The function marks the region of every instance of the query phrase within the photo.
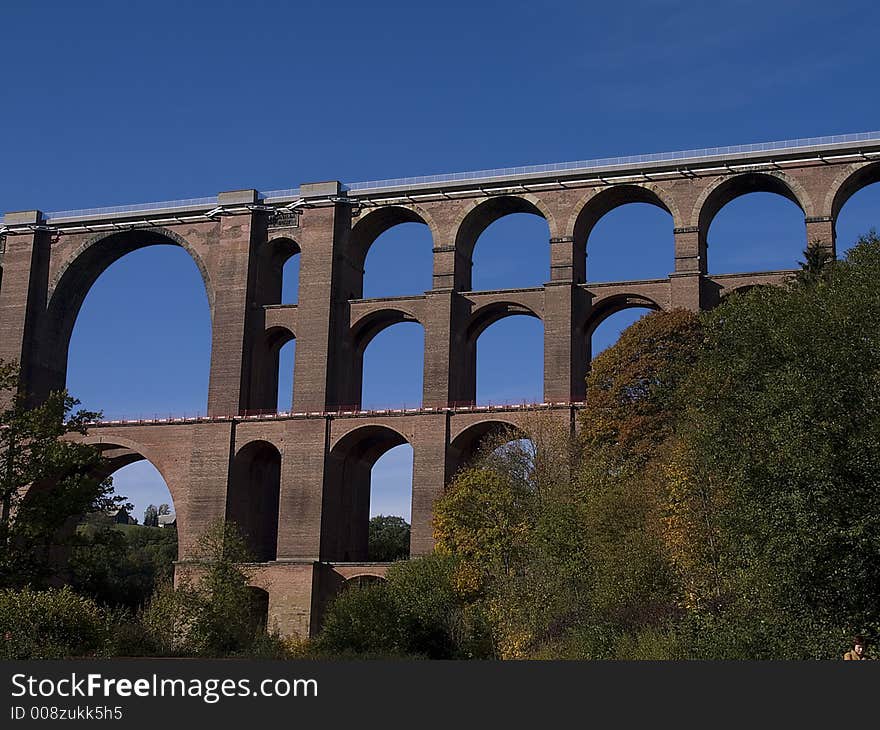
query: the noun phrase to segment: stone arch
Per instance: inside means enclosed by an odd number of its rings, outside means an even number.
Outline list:
[[[770,284],[753,283],[751,284],[745,284],[725,290],[721,295],[722,300],[735,295],[747,293],[752,290],[770,288]]]
[[[420,325],[423,339],[421,346],[414,351],[421,360],[419,367],[419,375],[423,372],[425,359],[424,346],[425,327],[415,312],[405,307],[396,304],[375,309],[358,318],[351,326],[347,349],[350,366],[348,370],[346,397],[343,403],[346,408],[359,409],[363,406],[364,390],[364,366],[368,347],[381,332],[403,323],[411,323]],[[418,399],[422,398],[424,386],[424,381],[418,391]],[[406,348],[405,353],[412,355],[413,351]],[[399,358],[399,362],[404,362],[405,358]],[[383,403],[383,407],[389,404]]]
[[[473,311],[468,321],[467,332],[467,338],[469,342],[475,342],[486,329],[497,322],[507,317],[519,315],[529,316],[543,321],[542,316],[532,308],[522,303],[511,301],[496,301],[484,305]]]
[[[203,279],[212,315],[214,310],[215,293],[206,264],[196,249],[183,237],[171,229],[164,227],[152,227],[147,229],[133,229],[126,231],[117,231],[96,234],[83,242],[75,251],[70,254],[50,281],[47,298],[50,304],[50,309],[60,287],[73,276],[77,281],[88,280],[83,297],[102,273],[123,256],[136,250],[157,244],[176,245],[184,249],[191,256]],[[150,240],[150,236],[157,236],[164,240]]]
[[[99,234],[91,237],[69,256],[52,279],[48,294],[45,347],[42,364],[48,369],[42,385],[46,391],[63,388],[66,380],[68,349],[75,322],[87,295],[99,277],[114,263],[129,253],[154,245],[175,245],[185,249],[197,266],[204,284],[213,321],[215,294],[205,262],[192,245],[177,233],[166,228],[158,227]]]
[[[256,630],[262,632],[267,630],[268,624],[270,600],[270,593],[264,588],[250,585],[247,587],[249,610],[249,617],[251,626]]]
[[[430,231],[434,247],[440,244],[439,228],[429,212],[416,204],[378,206],[361,215],[352,228],[348,246],[348,256],[351,263],[358,270],[363,271],[368,251],[378,237],[390,229],[402,223],[420,223],[426,225]]]
[[[270,239],[260,247],[260,285],[258,289],[263,299],[263,304],[282,304],[282,294],[284,271],[285,264],[292,258],[301,253],[301,249],[297,241],[288,236],[277,236]]]
[[[320,555],[322,560],[348,562],[362,562],[368,559],[368,528],[372,469],[378,459],[392,448],[410,442],[401,432],[387,425],[370,424],[354,428],[335,440],[328,453],[325,472],[325,480],[322,498]]]
[[[355,351],[362,356],[370,342],[381,332],[391,326],[404,322],[422,323],[415,313],[401,306],[397,305],[374,310],[357,319],[351,326],[351,334],[354,345]]]
[[[507,433],[513,434],[518,438],[527,438],[527,436],[515,419],[508,417],[503,414],[495,414],[490,418],[471,423],[454,432],[447,450],[447,476],[451,478],[474,458],[485,445]]]
[[[511,194],[509,195],[493,195],[488,198],[475,200],[468,204],[460,213],[453,228],[455,232],[454,245],[457,253],[467,264],[467,271],[462,273],[460,280],[466,289],[471,288],[471,264],[475,247],[478,239],[489,225],[506,216],[517,213],[529,213],[543,218],[548,224],[551,239],[558,235],[558,226],[554,215],[544,202],[533,194]]]
[[[386,576],[367,572],[361,572],[346,578],[341,589],[347,590],[360,588],[387,582]]]
[[[257,563],[275,560],[277,553],[278,524],[282,454],[272,442],[257,439],[246,443],[237,448],[231,464],[226,503],[226,520],[238,525]]]
[[[664,308],[653,299],[641,294],[628,294],[624,293],[601,299],[592,307],[584,325],[585,337],[591,338],[597,327],[609,317],[621,311],[633,308],[645,308],[655,311],[660,311]]]
[[[106,473],[109,475],[126,465],[142,460],[147,460],[153,465],[163,478],[174,502],[176,510],[184,502],[178,486],[167,477],[171,469],[165,463],[160,451],[149,446],[126,437],[114,435],[110,438],[94,432],[82,438],[82,442],[96,447],[110,459],[116,461]]]
[[[831,216],[832,222],[835,228],[840,211],[849,199],[863,188],[880,181],[880,161],[857,163],[849,166],[841,172],[831,185],[825,198],[822,213]]]
[[[268,328],[265,332],[266,343],[270,350],[276,351],[289,342],[296,339],[296,335],[294,331],[287,326],[283,325],[277,325]]]
[[[716,215],[726,204],[743,195],[756,192],[766,192],[778,194],[796,204],[807,217],[814,215],[814,208],[810,196],[802,185],[781,171],[770,171],[766,172],[743,172],[721,177],[703,190],[694,207],[691,218],[691,225],[699,228],[701,241],[705,243],[709,228]]]
[[[661,208],[672,216],[674,228],[682,225],[682,218],[675,200],[661,186],[651,183],[633,183],[616,185],[596,190],[592,190],[581,198],[575,206],[566,226],[565,235],[572,238],[576,247],[585,249],[591,232],[600,219],[618,207],[632,203],[646,203]]]
[[[296,334],[289,326],[279,324],[267,328],[263,335],[262,342],[257,344],[262,350],[259,362],[265,363],[265,372],[259,384],[259,397],[255,398],[256,407],[255,411],[264,411],[275,412],[288,409],[279,409],[278,403],[280,396],[279,390],[281,383],[280,369],[282,364],[281,357],[282,350],[288,343],[296,341]]]

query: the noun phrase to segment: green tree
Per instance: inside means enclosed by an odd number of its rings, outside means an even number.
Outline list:
[[[693,467],[692,482],[724,497],[717,511],[719,602],[699,620],[711,628],[713,651],[729,657],[788,657],[833,656],[844,637],[856,631],[880,631],[880,608],[874,587],[880,583],[880,386],[880,240],[872,233],[862,238],[844,259],[829,269],[821,287],[811,277],[791,287],[753,290],[705,315],[707,342],[687,387],[688,409],[679,431],[689,444]]]
[[[388,562],[408,558],[410,551],[410,525],[402,517],[378,515],[372,518],[369,523],[368,550],[369,561]]]
[[[158,527],[158,517],[159,513],[157,508],[155,505],[151,504],[145,508],[143,525],[146,527]]]
[[[124,497],[112,496],[112,480],[94,477],[102,458],[97,448],[64,437],[74,434],[83,435],[98,413],[76,409],[78,402],[64,391],[53,392],[38,406],[29,406],[25,394],[19,391],[18,367],[13,363],[0,363],[0,402],[5,404],[0,413],[0,585],[22,585],[41,582],[58,570],[58,562],[71,538],[77,519],[87,513],[116,509],[126,502]]]
[[[387,570],[387,580],[344,589],[329,606],[316,646],[320,653],[342,656],[350,655],[383,656],[415,656],[434,659],[490,658],[493,654],[490,632],[482,605],[458,587],[456,579],[457,559],[449,555],[433,554],[428,556],[397,562]]]
[[[137,525],[115,525],[106,514],[92,515],[78,528],[69,559],[71,585],[79,592],[89,595],[106,604],[137,609],[147,602],[158,585],[172,579],[174,562],[177,556],[177,534],[175,530],[159,530]]]
[[[811,242],[804,252],[804,261],[799,263],[801,268],[796,275],[796,282],[801,285],[816,285],[827,281],[831,272],[831,268],[835,261],[833,254],[821,241],[817,240]]]

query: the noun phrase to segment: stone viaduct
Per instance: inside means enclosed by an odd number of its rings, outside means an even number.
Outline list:
[[[814,240],[835,251],[835,220],[844,202],[861,187],[880,180],[880,133],[358,184],[314,183],[286,191],[239,190],[197,200],[46,214],[36,210],[5,214],[0,233],[0,358],[21,362],[23,386],[36,399],[65,385],[69,339],[82,302],[97,277],[117,259],[141,247],[168,242],[182,247],[194,258],[205,283],[212,319],[212,346],[207,417],[95,424],[87,438],[106,453],[108,472],[147,458],[165,477],[178,515],[181,561],[185,563],[197,536],[214,519],[233,519],[245,529],[258,560],[253,584],[268,593],[268,620],[285,632],[314,633],[326,602],[347,579],[384,573],[384,566],[365,562],[371,467],[386,450],[408,441],[414,450],[411,554],[432,550],[431,506],[453,472],[499,424],[518,425],[531,410],[544,409],[571,425],[584,392],[591,331],[609,315],[629,307],[705,309],[739,288],[784,282],[790,271],[713,275],[707,274],[707,231],[718,210],[738,196],[759,190],[781,195],[800,206],[805,218],[804,243]],[[649,203],[670,212],[674,227],[674,270],[665,279],[585,283],[591,229],[610,210],[631,202]],[[533,406],[475,407],[475,340],[490,323],[523,312],[544,321],[544,403]],[[471,255],[480,232],[500,217],[520,211],[542,216],[549,226],[550,277],[543,287],[498,291],[471,290]],[[416,410],[360,411],[362,356],[368,342],[384,328],[401,321],[419,321],[425,333],[423,406]],[[372,243],[387,229],[406,221],[427,224],[433,239],[433,286],[419,296],[363,299],[364,260]],[[276,414],[279,347],[296,337],[293,412]],[[280,305],[282,265],[293,254],[302,254],[298,304]]]

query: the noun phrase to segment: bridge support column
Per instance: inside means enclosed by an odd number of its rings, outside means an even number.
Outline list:
[[[410,552],[411,556],[419,556],[429,554],[434,548],[433,527],[433,504],[443,493],[447,479],[453,475],[447,473],[447,452],[449,440],[449,413],[444,413],[426,417],[420,425],[418,437],[413,444],[413,468]]]
[[[41,357],[41,351],[50,345],[48,341],[49,333],[40,330],[41,320],[47,304],[48,276],[50,257],[50,232],[39,228],[43,222],[43,213],[37,210],[5,214],[6,225],[32,224],[37,229],[28,234],[7,236],[0,287],[0,360],[17,361],[21,369],[21,388],[36,400],[43,398],[51,387],[63,387],[64,383],[55,383],[45,367],[46,358]]]
[[[348,334],[349,299],[360,297],[360,293],[338,270],[337,264],[344,265],[344,248],[351,226],[351,210],[347,204],[337,203],[330,206],[313,208],[305,211],[300,243],[302,251],[298,313],[298,325],[302,334],[298,336],[295,357],[294,411],[320,412],[332,409],[339,405],[351,406],[353,374],[352,360],[347,349],[351,347]],[[332,194],[338,194],[341,184],[337,182],[301,186],[302,191],[328,188]]]
[[[675,270],[670,276],[670,307],[688,309],[692,311],[698,311],[706,306],[703,290],[703,279],[707,269],[707,250],[705,232],[700,232],[697,227],[674,228]]]
[[[234,415],[252,407],[251,396],[253,371],[252,353],[264,349],[256,346],[263,335],[263,312],[256,305],[257,249],[266,239],[267,214],[254,212],[249,214],[224,216],[219,220],[217,238],[208,249],[208,266],[214,286],[215,298],[212,316],[212,341],[211,364],[208,399],[208,413],[213,416]],[[219,194],[218,199],[221,205],[241,207],[257,203],[257,192],[252,189]]]
[[[544,400],[548,402],[567,402],[583,400],[589,360],[589,349],[584,328],[588,306],[586,294],[580,287],[566,281],[552,282],[546,284],[544,290]]]
[[[178,560],[190,558],[201,536],[215,523],[225,521],[227,492],[231,458],[231,450],[234,440],[234,424],[230,422],[226,424],[193,424],[191,438],[192,446],[187,483],[181,487],[183,498],[175,501],[179,531]]]
[[[807,246],[817,243],[829,251],[832,256],[836,256],[836,234],[832,216],[826,216],[807,217],[805,220],[806,226]]]
[[[322,500],[324,485],[328,421],[325,417],[287,422],[284,442],[291,445],[285,448],[283,454],[279,505],[277,559],[318,559],[320,551]]]
[[[472,378],[468,378],[472,365],[468,357],[469,350],[466,331],[469,308],[467,301],[455,291],[427,291],[425,312],[423,324],[425,337],[424,354],[423,407],[445,407],[453,403],[470,402],[474,397]]]

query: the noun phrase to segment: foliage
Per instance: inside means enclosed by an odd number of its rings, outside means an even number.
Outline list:
[[[804,253],[804,261],[800,263],[801,268],[796,275],[795,282],[802,286],[816,286],[827,282],[831,274],[835,259],[832,252],[819,239],[810,243]]]
[[[369,525],[368,548],[368,556],[370,561],[387,562],[408,558],[410,550],[410,525],[402,517],[378,515],[370,519]]]
[[[715,496],[717,579],[710,616],[700,616],[725,643],[718,648],[728,656],[822,656],[834,642],[855,631],[876,632],[880,626],[880,609],[873,586],[880,584],[880,337],[876,325],[880,312],[880,239],[870,233],[827,272],[823,286],[810,280],[786,289],[754,290],[705,316],[707,343],[689,384],[687,416],[681,430],[691,454],[690,484]]]
[[[13,363],[0,363],[0,400],[4,405],[0,415],[0,585],[17,586],[42,583],[58,569],[78,517],[89,512],[106,511],[124,506],[125,498],[113,496],[111,482],[95,476],[101,458],[97,448],[64,438],[70,434],[84,434],[88,423],[96,419],[100,414],[75,409],[79,403],[64,391],[53,392],[39,406],[31,406],[25,395],[18,390],[18,366]]]
[[[55,659],[104,655],[108,650],[114,629],[108,615],[93,600],[78,595],[66,586],[60,589],[36,590],[29,588],[0,590],[0,659]]]
[[[156,505],[150,504],[145,508],[143,525],[149,527],[159,527],[159,516],[170,514],[170,508],[168,504],[163,504],[158,507]]]
[[[251,575],[246,565],[253,560],[244,539],[235,524],[218,522],[210,526],[200,538],[188,565],[183,566],[176,586],[161,582],[140,614],[140,622],[152,652],[162,655],[179,655],[211,657],[238,656],[283,657],[288,653],[278,634],[265,625],[264,606],[260,604],[257,591],[249,586]]]
[[[457,589],[454,579],[457,561],[449,556],[435,554],[397,563],[388,569],[387,580],[345,588],[328,608],[322,629],[314,644],[320,653],[338,656],[352,655],[371,656],[414,656],[436,659],[465,658],[483,658],[491,656],[491,644],[485,619],[480,606],[472,603]]]
[[[177,553],[177,531],[172,529],[158,529],[135,525],[114,525],[109,517],[104,514],[91,515],[77,530],[69,558],[70,582],[77,591],[91,596],[104,603],[136,609],[144,604],[150,597],[159,583],[171,581]]]

